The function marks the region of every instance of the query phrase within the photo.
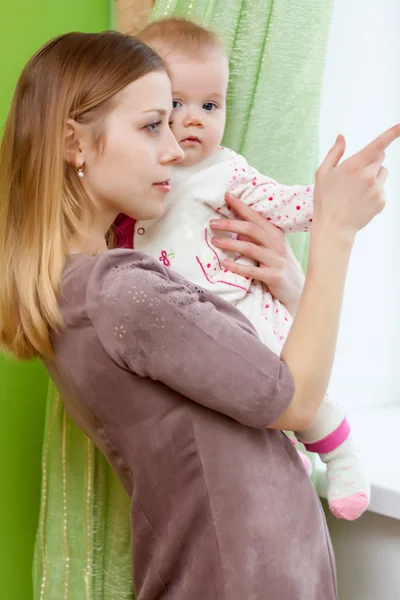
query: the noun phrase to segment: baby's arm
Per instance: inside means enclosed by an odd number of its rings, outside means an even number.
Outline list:
[[[309,231],[313,214],[313,186],[307,186],[297,185],[293,186],[281,185],[271,178],[260,173],[254,168],[250,166],[242,156],[234,155],[227,183],[227,191],[232,193],[257,212],[287,233],[305,232]],[[231,216],[229,209],[226,204],[217,208],[220,213]]]

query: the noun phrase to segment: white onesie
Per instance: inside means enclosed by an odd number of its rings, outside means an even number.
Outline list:
[[[219,214],[234,218],[224,199],[225,192],[231,192],[286,233],[309,232],[313,211],[313,186],[285,186],[262,174],[248,164],[244,157],[227,148],[220,147],[216,152],[200,163],[190,167],[174,166],[171,180],[172,188],[166,199],[167,206],[163,215],[157,220],[137,222],[135,226],[134,247],[158,259],[187,279],[217,294],[240,309],[253,324],[263,342],[279,355],[291,324],[291,317],[285,306],[272,296],[264,284],[230,272],[220,263],[225,257],[243,262],[252,262],[235,254],[213,247],[210,240],[215,235],[209,227],[209,221]],[[218,236],[233,234],[218,232]]]

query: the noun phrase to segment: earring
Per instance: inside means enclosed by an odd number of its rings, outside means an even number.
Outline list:
[[[84,177],[83,164],[77,166],[77,173],[78,177],[82,178]]]

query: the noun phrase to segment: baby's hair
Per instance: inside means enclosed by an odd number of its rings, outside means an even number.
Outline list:
[[[183,52],[191,56],[197,56],[205,52],[216,50],[224,52],[224,48],[221,38],[214,32],[202,26],[183,18],[166,18],[149,23],[138,35],[138,39],[150,46],[158,52],[162,50]]]

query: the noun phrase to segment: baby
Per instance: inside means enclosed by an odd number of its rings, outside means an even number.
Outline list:
[[[217,250],[211,243],[210,220],[219,216],[234,217],[225,201],[225,192],[231,192],[286,233],[309,232],[313,214],[313,186],[283,186],[250,166],[243,157],[220,145],[224,131],[226,111],[226,98],[229,75],[228,61],[219,37],[202,27],[182,19],[167,19],[149,24],[139,35],[140,39],[155,49],[165,60],[172,85],[173,105],[171,128],[185,155],[184,159],[173,168],[172,191],[168,194],[166,211],[159,220],[135,223],[134,247],[151,255],[189,280],[219,295],[242,311],[255,327],[262,341],[279,355],[291,325],[291,317],[286,307],[272,296],[264,284],[230,272],[224,266],[224,259],[244,260],[225,251]],[[351,436],[349,424],[338,405],[326,396],[314,422],[309,428],[294,435],[311,452],[316,452],[327,466],[327,497],[331,511],[335,516],[352,520],[361,515],[369,504],[370,489]]]

